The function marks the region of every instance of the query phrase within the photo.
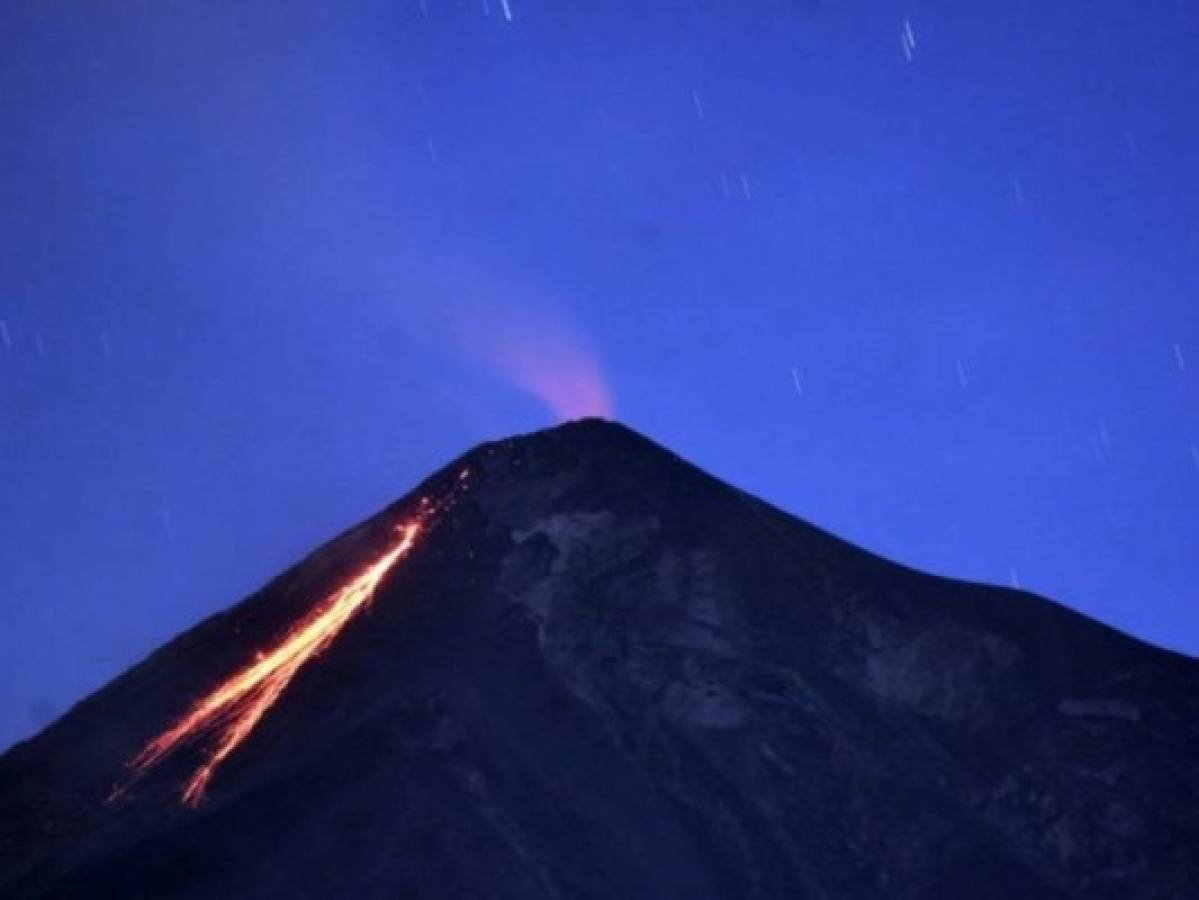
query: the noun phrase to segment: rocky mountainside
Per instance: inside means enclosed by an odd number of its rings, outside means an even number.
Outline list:
[[[833,898],[1199,898],[1199,662],[1148,646],[1033,595],[927,576],[870,555],[722,483],[621,425],[587,420],[476,448],[381,514],[325,546],[243,602],[180,636],[0,761],[0,898],[433,898]],[[424,499],[437,506],[408,555],[382,578],[372,601],[288,686],[213,776],[203,803],[181,804],[183,784],[212,750],[212,733],[191,740],[135,780],[127,766],[150,741],[377,555]]]

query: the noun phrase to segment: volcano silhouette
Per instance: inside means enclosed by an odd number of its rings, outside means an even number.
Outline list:
[[[619,424],[585,420],[476,448],[376,517],[331,542],[239,604],[183,634],[0,760],[0,898],[621,898],[984,898],[1199,898],[1199,662],[1142,643],[1031,594],[928,576],[873,556],[724,484]],[[211,749],[212,734],[199,734],[133,780],[128,763],[194,704],[369,562],[425,498],[456,498],[431,520],[404,560],[382,578],[370,603],[295,678],[210,780],[204,803],[181,804],[180,790]]]

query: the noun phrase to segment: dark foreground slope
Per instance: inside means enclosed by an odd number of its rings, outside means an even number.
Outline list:
[[[1199,663],[1146,646],[1034,596],[925,576],[875,558],[716,481],[620,425],[587,421],[477,449],[384,513],[325,547],[243,603],[175,640],[41,734],[0,758],[0,896],[7,898],[768,898],[1199,898]],[[127,760],[152,736],[374,553],[394,522],[426,495],[445,490],[466,467],[470,485],[330,650],[308,667],[216,777],[207,803],[196,811],[179,806],[178,791],[196,755],[170,760],[115,805],[104,800]]]

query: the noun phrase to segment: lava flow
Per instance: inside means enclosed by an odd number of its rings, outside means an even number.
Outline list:
[[[120,797],[131,784],[182,745],[209,732],[216,735],[203,763],[194,771],[182,793],[183,804],[194,807],[204,800],[206,790],[219,765],[245,740],[307,662],[329,647],[352,617],[368,604],[378,584],[397,562],[411,550],[422,527],[419,518],[396,529],[400,537],[387,552],[328,597],[292,627],[272,647],[257,654],[253,662],[240,669],[196,703],[178,722],[149,743],[130,763],[131,773],[125,784],[118,786],[110,799]]]

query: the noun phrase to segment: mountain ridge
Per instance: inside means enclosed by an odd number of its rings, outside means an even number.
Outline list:
[[[288,835],[308,828],[319,859],[298,868],[323,870],[342,855],[366,854],[380,873],[353,888],[335,881],[290,884],[307,896],[619,896],[654,886],[654,896],[929,896],[930,879],[978,894],[981,860],[992,858],[996,884],[1034,896],[1168,897],[1199,884],[1182,855],[1199,828],[1183,801],[1196,799],[1196,664],[1031,594],[926,575],[864,551],[721,482],[623,425],[585,420],[473,448],[377,514],[323,545],[239,603],[187,630],[0,760],[0,872],[0,896],[134,896],[148,880],[162,896],[272,896],[280,877],[257,858],[242,861],[215,828],[250,829],[249,844],[266,840],[268,820]],[[126,803],[102,804],[124,764],[153,733],[378,550],[388,529],[426,497],[451,489],[466,470],[471,480],[451,514],[433,522],[411,559],[387,576],[371,606],[297,680],[215,780],[211,801],[195,813],[179,809],[176,790],[196,747],[146,778]],[[343,848],[328,831],[328,806],[353,806],[347,821],[393,823],[355,775],[417,802],[423,822],[399,862],[369,833],[362,847]],[[483,882],[451,865],[456,841],[483,853]],[[798,805],[818,811],[828,836],[806,837]],[[579,756],[579,772],[547,754],[549,745]],[[585,822],[550,808],[550,797],[566,798]],[[1162,805],[1156,814],[1137,805],[1139,791]],[[661,859],[632,865],[645,845]],[[342,770],[344,752],[366,773]],[[905,807],[917,827],[888,808]],[[610,824],[602,840],[592,819]],[[391,752],[413,767],[391,766]]]

